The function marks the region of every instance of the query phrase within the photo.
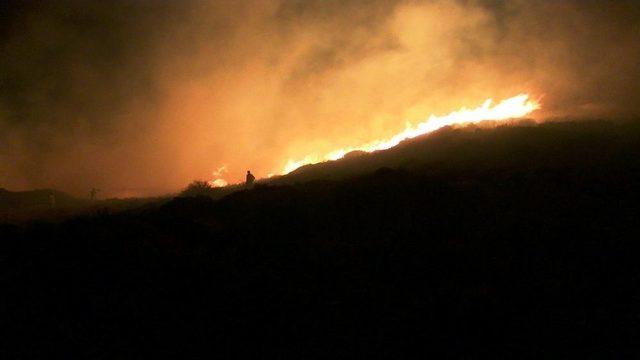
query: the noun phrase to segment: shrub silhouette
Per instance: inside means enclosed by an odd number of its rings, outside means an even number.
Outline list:
[[[181,193],[180,195],[184,197],[209,196],[214,192],[214,187],[206,181],[200,180],[195,180],[187,186]]]

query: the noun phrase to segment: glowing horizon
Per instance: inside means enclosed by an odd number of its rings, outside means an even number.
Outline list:
[[[310,154],[299,160],[289,159],[283,169],[278,175],[286,175],[305,165],[313,164],[341,159],[347,154],[354,151],[363,151],[369,153],[376,151],[389,149],[397,145],[402,141],[433,132],[446,126],[475,124],[484,121],[501,121],[520,118],[524,117],[541,108],[540,102],[532,100],[528,94],[520,94],[501,101],[492,107],[493,99],[488,99],[479,107],[472,109],[465,107],[442,116],[431,115],[425,120],[415,125],[407,124],[405,130],[389,138],[374,140],[358,146],[345,147],[323,154]],[[213,171],[214,179],[208,182],[212,187],[224,187],[231,184],[221,176],[228,171],[226,165]],[[271,173],[266,178],[270,178],[276,174]]]
[[[305,165],[341,159],[350,152],[357,151],[371,152],[388,149],[397,145],[402,141],[433,132],[446,126],[472,124],[490,120],[498,121],[521,118],[540,108],[540,102],[532,100],[528,94],[521,94],[504,100],[492,107],[493,99],[488,99],[479,107],[472,109],[462,108],[443,116],[430,115],[427,119],[413,126],[408,123],[405,130],[387,139],[376,140],[357,146],[341,148],[324,154],[310,154],[299,160],[289,159],[280,174],[285,175]]]

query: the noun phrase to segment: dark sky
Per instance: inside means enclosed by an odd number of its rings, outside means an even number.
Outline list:
[[[420,121],[432,113],[443,114],[464,106],[477,106],[488,98],[501,99],[525,92],[542,99],[543,109],[535,116],[626,117],[640,114],[640,7],[633,1],[499,1],[300,0],[204,1],[114,0],[110,1],[60,0],[52,1],[2,1],[0,7],[0,187],[15,189],[54,187],[81,195],[94,186],[104,189],[106,194],[119,196],[151,194],[177,190],[195,178],[210,179],[214,170],[226,164],[228,180],[237,181],[249,167],[260,177],[280,170],[287,159],[382,137],[401,131],[407,121]]]

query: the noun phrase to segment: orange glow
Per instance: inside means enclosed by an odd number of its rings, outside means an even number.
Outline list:
[[[472,109],[463,108],[444,116],[431,115],[428,119],[413,126],[408,123],[405,130],[388,139],[376,140],[357,146],[343,148],[324,154],[310,154],[299,160],[289,159],[282,172],[284,174],[290,173],[300,167],[309,164],[340,159],[352,151],[361,151],[370,152],[388,149],[399,144],[403,140],[412,138],[435,131],[443,127],[456,124],[460,125],[477,123],[486,120],[498,121],[524,117],[541,107],[537,101],[530,99],[528,94],[521,94],[503,101],[492,107],[492,99],[486,100],[482,106]]]
[[[228,182],[223,178],[222,177],[224,174],[228,172],[228,170],[227,165],[223,165],[212,172],[212,174],[215,178],[215,179],[208,182],[212,187],[224,187],[228,185]]]
[[[225,180],[221,178],[219,178],[209,182],[209,184],[213,187],[223,187],[228,185],[228,182]]]

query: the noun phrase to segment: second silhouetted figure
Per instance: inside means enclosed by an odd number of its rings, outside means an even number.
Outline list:
[[[247,172],[246,179],[245,187],[248,189],[252,188],[255,180],[255,176],[248,170]]]

